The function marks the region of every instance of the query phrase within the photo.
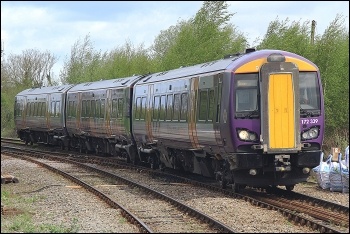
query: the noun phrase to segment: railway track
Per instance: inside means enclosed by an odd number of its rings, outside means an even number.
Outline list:
[[[170,225],[180,227],[184,230],[180,232],[195,232],[195,230],[202,232],[216,232],[235,233],[233,229],[227,226],[199,211],[192,208],[181,202],[162,193],[131,180],[109,172],[77,162],[67,159],[57,157],[36,151],[19,151],[14,148],[10,150],[7,147],[6,154],[33,162],[65,177],[69,179],[93,193],[114,208],[118,208],[122,210],[121,214],[130,222],[136,224],[141,232],[153,233],[154,232],[165,232],[171,229]],[[100,175],[118,181],[113,191],[102,191],[96,188],[96,181],[87,181],[86,177],[98,178]],[[132,188],[136,187],[144,192],[141,194],[130,189],[128,194],[122,194],[128,189],[118,189],[121,186]],[[125,197],[128,201],[132,200],[135,206],[128,204],[121,204],[115,200],[122,198],[120,197]],[[159,208],[155,215],[150,214],[146,208],[151,205]],[[162,221],[162,230],[159,230],[159,225],[154,225]],[[163,222],[167,219],[170,226],[166,226],[167,222]],[[24,154],[31,154],[30,157],[22,155]],[[66,165],[73,164],[74,168]],[[192,221],[197,219],[197,224]],[[97,174],[91,174],[92,171]],[[145,199],[151,195],[152,197]],[[124,208],[129,205],[129,208]],[[150,200],[153,202],[148,202]]]
[[[273,195],[259,192],[251,192],[248,194],[236,194],[229,190],[223,190],[217,186],[193,180],[179,176],[169,174],[140,167],[136,167],[129,164],[124,164],[113,158],[108,158],[94,157],[90,158],[86,162],[86,155],[81,155],[75,156],[71,155],[71,159],[78,161],[85,162],[118,168],[127,168],[140,171],[154,175],[170,178],[174,181],[181,183],[187,183],[192,185],[204,187],[215,191],[219,191],[234,198],[242,199],[251,203],[251,204],[279,211],[289,220],[301,225],[306,225],[315,230],[319,230],[321,232],[340,232],[337,228],[337,226],[348,227],[349,220],[348,218],[349,212],[348,207],[343,206],[323,200],[292,192],[288,192],[284,190]],[[306,209],[303,207],[309,207]]]

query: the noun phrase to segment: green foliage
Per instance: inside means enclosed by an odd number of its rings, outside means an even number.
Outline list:
[[[14,217],[12,222],[3,226],[2,229],[6,229],[7,231],[5,232],[14,232],[35,233],[77,233],[78,231],[77,221],[78,220],[74,219],[71,224],[67,227],[62,224],[61,225],[45,224],[36,225],[33,223],[31,215],[29,213],[25,213]]]
[[[345,155],[344,153],[346,148],[349,144],[349,130],[347,129],[337,129],[337,131],[331,132],[327,135],[332,137],[326,137],[324,141],[324,145],[323,150],[325,157],[332,153],[331,148],[334,147],[340,148],[340,150],[343,156]]]
[[[126,42],[124,47],[117,48],[111,51],[106,57],[102,66],[102,72],[104,79],[112,79],[131,76],[134,74],[138,75],[153,72],[153,62],[149,55],[148,51],[142,45],[135,49],[130,42]]]
[[[63,84],[76,84],[84,82],[90,82],[102,79],[99,73],[100,69],[101,56],[102,58],[101,52],[95,52],[93,46],[90,40],[90,36],[88,34],[82,43],[82,45],[79,39],[73,46],[71,50],[71,54],[70,59],[65,61],[63,70],[61,70],[60,75],[60,79]]]
[[[183,66],[187,66],[223,58],[224,55],[241,51],[245,49],[247,41],[243,34],[237,31],[232,25],[228,23],[233,14],[227,12],[227,3],[222,1],[205,1],[202,8],[198,12],[195,17],[187,21],[181,21],[179,27],[172,28],[172,30],[163,33],[161,38],[171,38],[173,39],[172,43],[167,43],[166,54],[163,53],[160,62],[160,68],[163,70],[168,70],[177,68]],[[169,35],[165,35],[167,32]]]
[[[302,23],[293,21],[288,27],[289,21],[288,17],[286,20],[280,22],[277,17],[277,19],[269,24],[266,34],[260,45],[257,46],[257,49],[276,49],[283,50],[295,53],[306,57],[310,57],[310,51],[312,47],[310,43],[310,30],[311,26],[309,21]]]
[[[38,197],[34,198],[26,198],[22,196],[14,194],[6,189],[1,189],[1,202],[10,207],[17,207],[13,209],[15,209],[18,211],[18,215],[8,216],[1,216],[1,231],[8,233],[14,232],[35,233],[75,233],[79,231],[78,222],[77,218],[73,218],[70,223],[57,225],[49,224],[44,223],[39,225],[35,225],[32,220],[32,216],[28,210],[29,209],[28,205],[36,202]]]
[[[5,190],[1,190],[1,202],[7,205],[8,205],[10,200],[11,194],[9,191]]]
[[[326,128],[328,134],[333,134],[343,128],[348,129],[349,123],[349,33],[344,24],[344,19],[341,15],[337,15],[335,19],[325,31],[324,34],[315,41],[315,62],[320,68],[325,100]]]
[[[14,121],[13,119],[14,115],[14,107],[13,100],[15,100],[11,98],[5,93],[1,92],[1,134],[10,135],[8,134],[14,135]]]

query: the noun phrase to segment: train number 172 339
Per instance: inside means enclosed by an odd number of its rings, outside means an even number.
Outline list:
[[[301,119],[301,124],[314,124],[318,123],[318,119],[317,118],[313,118],[311,119]]]

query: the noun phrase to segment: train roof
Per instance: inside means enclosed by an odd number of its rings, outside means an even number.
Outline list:
[[[134,75],[134,76],[122,78],[113,79],[107,80],[103,80],[91,82],[87,82],[75,85],[74,87],[69,90],[69,92],[84,91],[91,90],[95,90],[111,88],[125,87],[129,87],[133,85],[136,81],[140,79],[145,76],[139,75]]]
[[[214,72],[229,70],[234,70],[243,65],[251,61],[262,58],[267,58],[271,54],[275,53],[279,53],[287,57],[298,59],[306,62],[315,67],[317,66],[307,59],[303,57],[293,53],[285,51],[279,50],[271,50],[269,49],[256,51],[253,49],[247,49],[245,53],[240,53],[229,55],[222,59],[204,63],[186,67],[181,67],[177,69],[161,72],[155,73],[147,76],[143,79],[139,81],[136,85],[139,85],[161,81],[169,80],[184,77],[186,77],[203,74]]]
[[[181,67],[177,69],[162,72],[154,73],[150,75],[149,75],[142,80],[136,83],[141,85],[144,84],[150,83],[162,80],[162,81],[167,80],[195,75],[208,73],[217,71],[224,70],[235,60],[244,55],[236,55],[236,56],[225,59],[218,60],[204,63],[186,67]]]
[[[69,85],[51,86],[46,87],[32,88],[24,90],[18,93],[17,96],[26,95],[36,95],[41,94],[58,93],[64,93],[68,90],[75,85],[70,84]]]

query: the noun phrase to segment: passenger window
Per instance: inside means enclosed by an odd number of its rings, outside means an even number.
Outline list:
[[[77,107],[77,105],[76,101],[73,101],[73,112],[72,117],[76,117]]]
[[[155,96],[154,98],[153,109],[153,120],[158,120],[159,116],[160,101],[160,97],[159,96]]]
[[[26,106],[26,116],[29,116],[30,114],[30,103],[27,103]]]
[[[188,102],[188,95],[187,93],[183,93],[181,96],[181,107],[180,120],[185,120],[186,122],[187,118]]]
[[[207,114],[208,108],[207,110],[208,98],[208,94],[207,90],[202,90],[200,91],[199,104],[199,120],[204,121],[208,120],[207,119]]]
[[[60,115],[60,101],[56,101],[56,111],[55,116],[59,117]]]
[[[141,99],[139,96],[136,100],[135,116],[135,119],[140,120],[141,116]]]
[[[118,112],[117,116],[118,118],[122,118],[123,116],[123,112],[124,108],[123,105],[124,103],[123,98],[119,98],[118,101]]]
[[[117,118],[117,117],[118,105],[117,107],[118,101],[117,103],[118,99],[113,99],[112,101],[112,105],[111,118]]]
[[[37,116],[38,104],[36,101],[34,104],[34,112],[33,116]]]
[[[179,120],[180,110],[180,105],[181,101],[180,98],[180,94],[175,94],[174,97],[174,101],[173,116],[173,121],[177,121]]]
[[[142,119],[144,120],[146,116],[146,112],[147,104],[146,106],[147,99],[146,97],[142,97],[142,103],[141,107],[142,105],[141,112],[141,119]]]
[[[160,105],[159,120],[160,120],[164,121],[165,119],[165,114],[166,108],[165,110],[166,102],[166,96],[164,95],[161,96]]]
[[[167,100],[166,115],[166,120],[170,120],[172,119],[173,105],[173,95],[171,94],[169,95],[167,95]]]
[[[54,117],[55,115],[55,114],[56,106],[55,108],[56,103],[57,102],[53,101],[51,103],[51,117]]]
[[[87,101],[87,117],[95,118],[93,117],[95,117],[96,109],[96,101],[94,100],[89,101],[91,100]]]
[[[207,101],[209,101],[208,105],[209,103],[208,112],[208,121],[212,122],[213,121],[214,111],[214,102],[215,98],[214,94],[214,90],[209,90],[209,100]]]
[[[41,111],[42,106],[42,102],[40,102],[39,101],[38,106],[37,116],[42,116]]]
[[[101,99],[101,100],[100,104],[101,102],[100,109],[101,107],[100,114],[100,118],[104,119],[105,111],[105,99]]]

